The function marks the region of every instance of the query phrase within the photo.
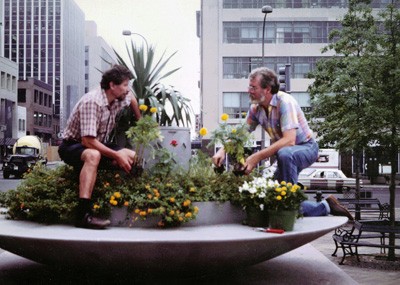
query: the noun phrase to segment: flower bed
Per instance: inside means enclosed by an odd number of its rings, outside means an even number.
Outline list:
[[[152,169],[146,170],[139,178],[117,171],[100,171],[92,196],[93,203],[93,210],[98,216],[109,217],[113,208],[125,208],[139,220],[156,219],[159,227],[177,226],[195,219],[197,215],[201,218],[201,212],[194,202],[215,201],[221,202],[238,200],[238,187],[251,177],[237,177],[231,173],[216,174],[212,169],[210,159],[201,153],[196,160],[192,160],[188,170],[178,169],[168,169],[168,173],[162,173],[164,168],[156,163]],[[72,223],[78,200],[78,176],[71,167],[65,165],[53,170],[38,165],[28,176],[17,189],[8,191],[1,196],[0,203],[8,209],[8,216],[13,219],[21,219],[34,221],[42,223]]]

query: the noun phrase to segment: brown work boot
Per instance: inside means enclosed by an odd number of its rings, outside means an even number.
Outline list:
[[[354,220],[353,216],[351,214],[345,207],[341,205],[337,199],[332,195],[331,195],[325,199],[329,205],[330,209],[332,215],[339,216],[344,216],[348,217],[349,220]]]
[[[84,215],[84,216],[82,219],[76,222],[75,226],[80,228],[95,229],[104,229],[108,226],[110,225],[110,221],[106,219],[96,218],[98,217],[94,217],[90,214],[88,213]]]

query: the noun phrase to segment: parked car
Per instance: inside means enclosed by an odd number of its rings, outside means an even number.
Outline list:
[[[23,174],[27,172],[33,168],[37,161],[37,157],[30,155],[22,155],[18,154],[20,155],[12,155],[9,160],[3,163],[3,169],[2,167],[3,175],[4,179],[7,179],[12,175],[17,178],[21,178]]]
[[[356,185],[356,179],[352,178],[348,178],[341,170],[335,169],[324,169],[306,168],[299,174],[298,183],[305,187],[306,189],[315,190],[335,190],[339,193],[341,193],[345,190],[355,189]],[[361,179],[359,183],[362,183]]]

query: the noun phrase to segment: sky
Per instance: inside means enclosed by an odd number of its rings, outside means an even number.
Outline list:
[[[136,34],[129,37],[121,35],[123,30],[129,30],[133,33],[138,33],[145,37],[149,45],[155,46],[156,56],[160,57],[165,50],[167,56],[177,51],[168,64],[166,70],[182,67],[174,74],[161,82],[172,85],[186,97],[190,99],[195,113],[199,113],[200,98],[198,84],[200,77],[200,54],[199,49],[200,41],[196,34],[196,11],[200,10],[200,0],[85,0],[74,0],[85,14],[85,20],[95,21],[97,25],[97,33],[113,48],[120,54],[126,54],[125,42],[132,39],[140,44],[144,40]]]

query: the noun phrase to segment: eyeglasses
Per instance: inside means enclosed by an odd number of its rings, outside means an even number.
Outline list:
[[[258,87],[254,86],[248,86],[248,91],[253,91],[257,90]]]

